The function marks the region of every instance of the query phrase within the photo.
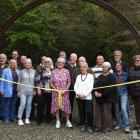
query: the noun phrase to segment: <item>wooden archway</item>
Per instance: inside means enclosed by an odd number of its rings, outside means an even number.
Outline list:
[[[93,4],[97,5],[102,8],[106,10],[118,18],[125,26],[131,33],[133,37],[136,41],[138,46],[140,47],[140,36],[137,31],[134,25],[130,22],[128,18],[118,10],[102,0],[83,0]],[[0,27],[0,40],[1,40],[3,36],[6,31],[14,22],[15,21],[23,15],[29,11],[37,7],[38,6],[43,4],[47,2],[53,1],[55,0],[36,0],[31,3],[20,9],[8,20],[3,24],[4,25]]]

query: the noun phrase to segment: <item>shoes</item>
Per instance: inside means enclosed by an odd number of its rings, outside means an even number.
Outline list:
[[[5,125],[6,124],[9,124],[9,120],[4,120]]]
[[[22,120],[23,119],[19,119],[18,121],[18,125],[23,126],[24,124]]]
[[[25,124],[27,124],[27,125],[31,123],[27,117],[25,120]]]
[[[56,122],[56,128],[60,128],[60,121],[58,119]]]
[[[86,131],[86,127],[85,126],[81,126],[83,127],[80,127],[80,132],[85,132]]]
[[[93,129],[89,127],[88,126],[87,131],[90,135],[91,134],[93,133]]]
[[[140,126],[139,125],[135,125],[133,128],[133,130],[139,130],[140,128]]]
[[[94,127],[94,132],[101,132],[101,129],[95,128]]]
[[[66,127],[71,128],[72,128],[72,125],[70,121],[68,120],[66,123]]]
[[[120,126],[116,126],[115,125],[114,130],[116,130],[120,129]]]
[[[130,133],[130,129],[129,128],[125,128],[124,130],[126,134],[129,134]]]

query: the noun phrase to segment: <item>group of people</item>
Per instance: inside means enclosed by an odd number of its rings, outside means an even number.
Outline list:
[[[73,116],[74,100],[76,99],[78,109],[79,121],[77,125],[81,132],[88,132],[90,135],[94,132],[111,132],[112,129],[124,129],[124,133],[130,133],[129,119],[130,107],[128,96],[128,92],[133,99],[134,104],[136,119],[136,128],[140,130],[140,83],[135,83],[128,85],[122,84],[130,81],[140,80],[140,55],[134,55],[132,59],[133,60],[133,64],[132,68],[128,68],[126,64],[122,59],[122,52],[119,50],[114,51],[114,60],[111,62],[107,62],[102,55],[98,55],[96,59],[96,63],[97,63],[94,67],[90,68],[89,67],[85,57],[83,56],[78,57],[76,53],[71,53],[68,61],[65,52],[61,51],[57,60],[56,63],[53,63],[52,59],[46,56],[42,56],[40,64],[34,69],[32,65],[32,60],[25,56],[21,56],[19,60],[18,51],[14,50],[12,53],[12,59],[9,60],[7,65],[7,56],[4,54],[0,54],[0,79],[0,101],[0,117],[6,125],[11,122],[17,122],[21,126],[25,124],[30,124],[31,113],[33,116],[35,108],[33,103],[35,98],[37,105],[37,118],[36,120],[38,125],[42,124],[44,121],[48,123],[53,119],[56,118],[56,123],[55,127],[60,128],[61,124],[62,112],[64,112],[66,119],[66,127],[73,128]],[[62,98],[62,106],[60,106],[60,95]],[[114,127],[112,123],[114,119],[115,123]],[[111,86],[117,84],[117,86]],[[94,107],[94,103],[95,105],[95,110]]]

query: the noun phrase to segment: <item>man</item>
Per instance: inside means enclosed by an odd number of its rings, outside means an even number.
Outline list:
[[[103,74],[102,67],[102,66],[104,62],[104,57],[102,55],[98,55],[96,59],[96,63],[97,63],[93,68],[92,66],[92,70],[94,74],[95,79],[96,81],[98,77],[102,74]]]
[[[27,58],[26,56],[22,55],[20,58],[20,68],[21,70],[25,68],[25,65],[24,67],[25,63],[25,62]]]
[[[17,62],[17,67],[19,67],[20,63],[18,51],[17,50],[13,50],[12,53],[12,59],[16,60]]]
[[[137,128],[140,132],[140,83],[134,83],[136,84],[131,84],[128,86],[129,92],[133,99],[135,111],[136,119],[136,130]],[[134,55],[133,58],[133,67],[129,69],[128,76],[128,81],[131,81],[140,80],[140,55]]]
[[[6,68],[7,68],[6,62],[7,60],[7,56],[4,54],[0,54],[0,78],[1,78],[3,70]],[[0,119],[4,118],[3,117],[3,97],[0,93]],[[0,83],[1,85],[1,80]]]
[[[75,53],[71,53],[70,56],[70,61],[67,68],[69,70],[71,79],[71,84],[69,89],[72,90],[74,89],[74,80],[73,73],[77,68],[78,70],[77,59],[77,54]],[[75,96],[75,92],[74,91],[70,91],[69,96],[70,103],[71,107],[71,111],[73,112],[73,107]],[[72,115],[70,115],[70,121],[72,121]]]
[[[75,83],[77,77],[80,73],[80,65],[83,63],[87,63],[86,58],[84,56],[80,56],[78,59],[78,68],[74,70],[72,77],[73,77],[74,83]],[[88,70],[87,68],[88,73],[93,74],[93,73],[92,69],[88,67]]]
[[[124,72],[127,72],[128,70],[126,63],[123,61],[122,60],[122,52],[119,50],[115,50],[114,53],[114,60],[111,64],[112,66],[113,72],[116,72],[116,64],[117,62],[121,62],[122,63],[122,67]]]
[[[64,68],[65,67],[66,69],[68,65],[68,61],[66,57],[66,53],[64,51],[60,51],[59,54],[59,58],[64,58],[65,60]]]

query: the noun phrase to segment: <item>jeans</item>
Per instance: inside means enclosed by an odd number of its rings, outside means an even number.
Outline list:
[[[4,108],[3,103],[3,95],[0,95],[0,117],[3,117],[3,106]]]
[[[12,97],[3,97],[3,117],[4,121],[9,121],[9,120],[13,121],[16,120],[16,115],[15,111],[16,105],[16,95],[17,94],[13,93]]]
[[[21,94],[20,99],[20,104],[18,112],[18,118],[21,119],[25,108],[26,111],[26,118],[29,118],[30,116],[31,111],[31,107],[32,103],[33,95],[29,94]]]
[[[118,126],[125,128],[129,127],[129,121],[127,109],[128,103],[128,98],[127,94],[125,94],[123,95],[118,97],[118,103],[116,103],[116,114],[115,112],[116,117],[116,121]],[[119,106],[120,104],[120,108]]]

